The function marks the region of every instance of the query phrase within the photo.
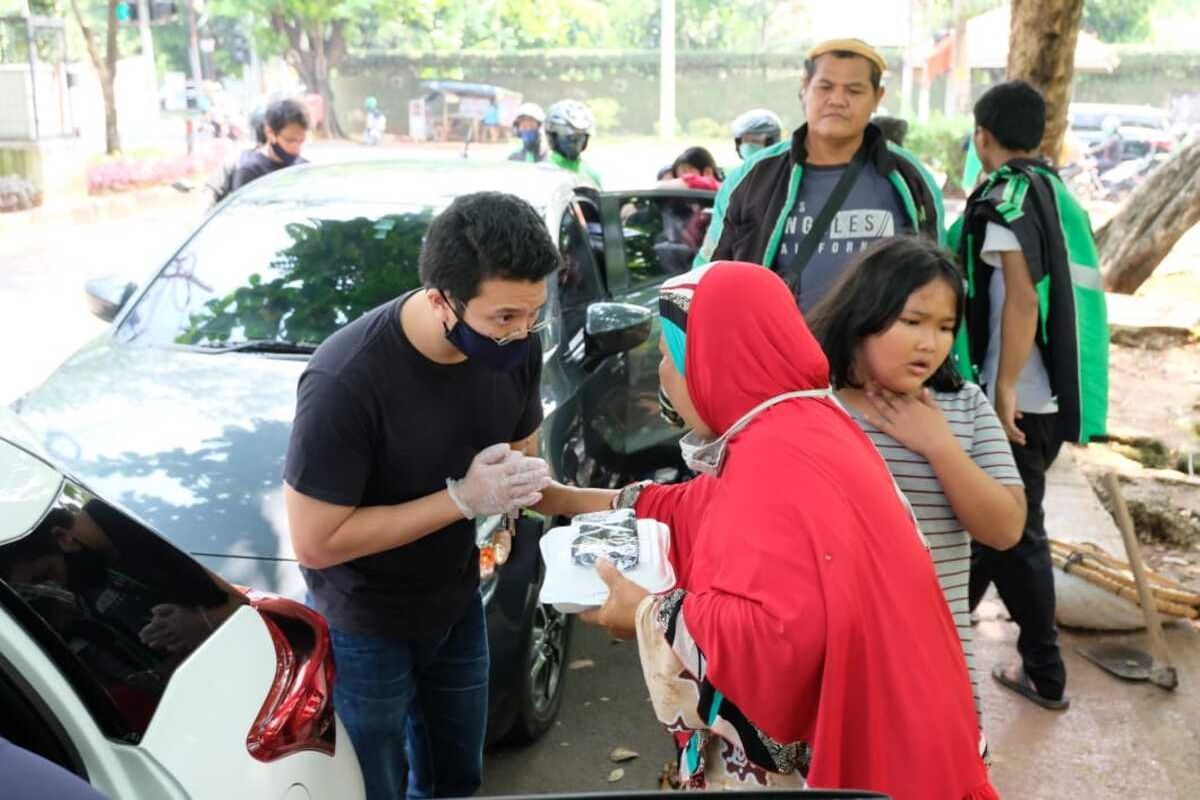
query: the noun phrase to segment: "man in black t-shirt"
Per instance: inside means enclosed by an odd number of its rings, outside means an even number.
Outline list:
[[[337,668],[334,703],[360,758],[369,798],[399,798],[403,793],[408,742],[408,797],[466,796],[479,789],[486,722],[488,659],[473,518],[533,507],[546,515],[568,515],[605,506],[612,492],[574,489],[551,483],[546,463],[536,456],[542,412],[540,389],[541,355],[535,324],[546,299],[546,278],[559,268],[559,255],[544,222],[530,205],[510,194],[482,193],[459,197],[431,224],[418,262],[424,287],[365,314],[323,342],[300,379],[296,415],[285,466],[286,498],[292,541],[315,607],[329,621]]]
[[[240,157],[231,182],[232,189],[237,189],[267,174],[300,163],[308,163],[300,155],[310,124],[306,109],[299,101],[289,98],[276,101],[267,108],[264,121],[265,143],[255,149],[244,152]]]

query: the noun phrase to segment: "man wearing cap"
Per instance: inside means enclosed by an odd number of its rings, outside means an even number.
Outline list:
[[[811,49],[805,62],[801,97],[807,121],[787,140],[761,150],[730,173],[715,200],[713,219],[695,265],[722,259],[764,264],[782,275],[793,288],[802,311],[810,311],[835,282],[844,267],[863,250],[880,239],[903,234],[921,234],[940,242],[944,236],[942,198],[935,180],[911,153],[888,141],[870,120],[884,95],[882,79],[887,63],[873,47],[858,39],[834,39]]]

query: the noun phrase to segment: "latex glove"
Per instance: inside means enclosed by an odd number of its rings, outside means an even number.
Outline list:
[[[526,456],[514,450],[505,442],[488,447],[477,454],[465,476],[459,480],[447,479],[447,488],[451,498],[466,518],[513,512],[521,508],[535,505],[542,500],[541,490],[550,484],[549,467],[543,459]]]

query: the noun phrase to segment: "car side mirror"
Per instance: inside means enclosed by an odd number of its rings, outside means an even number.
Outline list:
[[[88,305],[93,314],[105,322],[112,322],[129,299],[137,289],[137,284],[114,276],[103,276],[86,281],[85,288]]]
[[[649,338],[652,320],[652,312],[642,306],[615,302],[596,302],[587,307],[585,326],[585,355],[590,358],[601,358],[625,352],[643,343]]]

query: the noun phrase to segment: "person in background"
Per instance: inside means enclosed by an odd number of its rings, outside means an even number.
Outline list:
[[[978,732],[965,662],[925,544],[877,450],[831,395],[828,365],[783,280],[756,264],[716,263],[666,281],[659,294],[662,325],[660,383],[692,430],[680,443],[685,461],[700,477],[675,485],[635,485],[622,491],[613,505],[633,508],[638,518],[661,521],[670,528],[669,557],[678,580],[670,592],[651,596],[605,561],[598,570],[611,591],[602,607],[581,616],[619,638],[636,638],[646,684],[658,719],[669,726],[678,747],[677,779],[684,788],[802,787],[805,779],[812,788],[877,790],[899,800],[996,799],[977,749]]]
[[[501,134],[500,124],[499,107],[494,97],[489,102],[482,119],[482,123],[484,130],[484,137],[486,141],[493,143],[499,142]]]
[[[761,264],[781,274],[793,288],[802,311],[808,312],[821,300],[853,257],[880,239],[914,232],[940,243],[945,235],[940,187],[915,156],[889,142],[870,120],[885,94],[882,82],[887,63],[877,50],[859,39],[841,39],[824,42],[811,49],[805,62],[801,96],[807,122],[794,133],[791,140],[771,146],[731,172],[715,198],[711,224],[694,264],[730,259]]]
[[[952,232],[968,288],[965,321],[957,346],[957,365],[967,379],[979,382],[994,406],[1025,486],[1027,513],[1021,541],[1004,551],[978,541],[973,543],[969,600],[973,610],[992,582],[1020,630],[1017,646],[1020,660],[992,670],[995,681],[1043,707],[1059,711],[1067,708],[1066,671],[1057,641],[1054,579],[1043,509],[1047,473],[1065,440],[1083,443],[1106,432],[1109,335],[1097,253],[1088,217],[1040,153],[1047,107],[1039,91],[1022,80],[993,85],[976,103],[974,141],[988,179],[969,196],[964,215]]]
[[[1088,149],[1088,155],[1095,159],[1097,170],[1102,173],[1116,166],[1121,162],[1123,155],[1123,139],[1120,129],[1120,118],[1111,114],[1103,118],[1101,130],[1102,134],[1101,139]]]
[[[377,99],[370,95],[364,102],[365,110],[365,121],[364,140],[367,145],[377,145],[382,141],[386,128],[386,116],[379,107]]]
[[[270,173],[307,161],[300,155],[310,126],[309,116],[303,104],[294,99],[287,98],[271,103],[265,112],[264,123],[265,143],[256,149],[242,153],[232,179],[232,188],[236,189]]]
[[[746,160],[758,152],[779,142],[782,134],[782,124],[778,115],[768,109],[756,108],[745,112],[733,120],[731,127],[735,148],[741,160]]]
[[[675,187],[716,191],[725,176],[710,151],[703,147],[695,146],[687,149],[674,161],[665,178],[660,171],[660,188]]]
[[[969,615],[968,590],[972,539],[1002,551],[1018,543],[1025,517],[1025,499],[1021,480],[999,421],[979,386],[963,381],[949,355],[964,309],[962,278],[950,252],[918,237],[895,237],[874,246],[848,268],[839,283],[811,315],[811,326],[830,363],[831,381],[843,405],[876,446],[912,507],[922,531],[929,541],[942,592],[951,613],[968,664],[978,717],[983,724]]]
[[[249,114],[248,121],[255,138],[255,147],[245,151],[236,153],[233,157],[227,159],[220,169],[210,177],[205,187],[211,196],[211,206],[217,205],[234,190],[233,180],[243,156],[267,144],[267,137],[265,127],[265,107],[258,106]]]
[[[513,132],[522,145],[509,156],[507,160],[531,163],[543,162],[547,157],[542,130],[546,117],[545,111],[537,103],[525,102],[518,107],[513,123]]]
[[[886,139],[899,147],[903,147],[909,127],[908,121],[901,118],[887,115],[878,115],[872,118],[872,122],[879,128]]]
[[[579,100],[568,99],[555,102],[547,111],[545,131],[550,150],[549,161],[562,169],[582,174],[599,190],[602,186],[599,174],[582,160],[582,156],[595,130],[595,118],[590,108]]]

